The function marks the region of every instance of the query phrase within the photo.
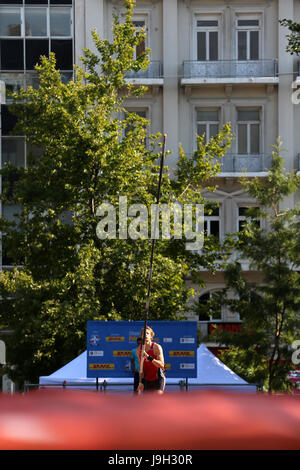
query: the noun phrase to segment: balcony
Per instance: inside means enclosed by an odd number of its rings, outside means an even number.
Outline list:
[[[147,69],[143,70],[142,69],[136,72],[132,71],[126,73],[126,80],[127,82],[139,85],[163,85],[162,70],[162,65],[160,61],[151,61]]]
[[[277,60],[253,60],[249,61],[227,60],[219,60],[217,61],[185,61],[183,65],[183,76],[181,83],[184,85],[212,83],[214,84],[221,83],[227,84],[242,83],[250,83],[271,84],[278,83],[277,68]]]
[[[221,166],[221,173],[217,176],[233,176],[238,177],[244,174],[251,176],[266,176],[271,166],[271,156],[266,154],[253,154],[249,155],[231,154],[227,154],[222,158],[220,162]]]

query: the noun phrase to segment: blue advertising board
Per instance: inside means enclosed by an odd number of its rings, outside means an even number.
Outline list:
[[[144,321],[89,321],[87,324],[87,377],[91,378],[104,377],[132,377],[131,364],[131,354],[133,349],[137,347],[136,341],[144,325]],[[174,378],[182,377],[191,378],[197,376],[197,323],[193,321],[152,321],[147,324],[154,330],[154,336],[153,341],[161,345],[164,354],[165,366],[167,377]]]

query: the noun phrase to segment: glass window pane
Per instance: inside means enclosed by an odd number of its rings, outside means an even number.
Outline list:
[[[238,20],[238,26],[259,26],[259,20]]]
[[[210,124],[209,127],[209,137],[215,137],[218,133],[218,129],[219,131],[218,126],[219,128],[218,124]]]
[[[2,214],[10,221],[15,221],[19,220],[17,218],[20,213],[21,215],[21,207],[18,205],[9,205],[3,204],[2,209]]]
[[[249,110],[245,109],[247,110],[238,110],[238,121],[259,121],[259,110],[257,109]]]
[[[216,237],[219,237],[219,221],[213,221],[213,219],[210,223],[210,234]]]
[[[247,154],[247,125],[245,124],[239,124],[238,127],[238,153],[241,154]]]
[[[13,40],[7,39],[9,40],[2,39],[0,42],[0,50],[1,64],[0,66],[2,70],[24,70],[23,45],[23,40]]]
[[[26,42],[26,69],[29,70],[33,70],[36,64],[40,62],[40,58],[42,55],[48,57],[49,53],[49,42],[46,38],[46,40],[41,40],[27,39]]]
[[[238,31],[238,60],[247,60],[247,32],[245,31]]]
[[[197,127],[197,135],[201,136],[201,138],[204,134],[204,140],[206,140],[206,125],[204,124],[198,124]]]
[[[218,25],[218,21],[216,20],[198,20],[197,23],[197,27],[217,27]]]
[[[14,128],[17,121],[17,117],[11,113],[8,109],[8,106],[4,105],[1,105],[2,125],[2,135],[10,135],[11,132]]]
[[[25,4],[48,4],[48,0],[25,0]]]
[[[51,51],[54,52],[56,56],[57,68],[63,70],[72,70],[73,68],[73,61],[72,44],[72,40],[51,40]]]
[[[50,7],[50,36],[71,36],[71,9],[68,7],[64,8],[60,7]]]
[[[198,61],[202,61],[206,60],[206,33],[204,32],[197,32],[197,59]]]
[[[258,60],[259,58],[259,32],[257,31],[250,31],[250,60]]]
[[[17,167],[25,166],[24,151],[24,138],[2,138],[2,167],[9,163]]]
[[[20,8],[0,8],[0,36],[21,36],[21,21]]]
[[[25,36],[47,36],[47,8],[25,8]]]
[[[50,4],[72,4],[72,0],[50,0]]]
[[[145,41],[143,41],[145,40],[141,41],[139,45],[136,48],[136,56],[137,58],[142,54],[144,53],[146,48]]]
[[[218,110],[197,110],[197,121],[206,121],[204,122],[211,121],[218,121]]]
[[[23,2],[23,0],[0,0],[0,4],[22,4]]]
[[[218,32],[214,31],[213,32],[209,32],[209,60],[218,60]]]
[[[133,23],[134,27],[139,29],[140,28],[144,28],[145,26],[145,21],[143,20],[134,20]]]
[[[251,124],[250,127],[250,150],[251,154],[259,154],[260,145],[259,132],[259,124]]]

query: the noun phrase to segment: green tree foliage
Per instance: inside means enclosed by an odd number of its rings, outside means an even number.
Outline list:
[[[280,25],[286,27],[290,30],[290,34],[288,36],[287,34],[288,44],[286,48],[286,49],[291,55],[296,54],[297,56],[300,52],[300,23],[294,22],[292,20],[288,19],[284,19],[279,21]]]
[[[278,141],[272,154],[272,167],[265,181],[258,178],[252,180],[242,179],[242,183],[248,194],[258,202],[259,208],[248,209],[248,218],[242,230],[233,236],[227,238],[224,244],[233,251],[224,262],[224,273],[227,287],[212,299],[208,308],[213,310],[222,306],[239,313],[242,321],[242,328],[239,333],[221,332],[216,329],[216,339],[221,344],[230,346],[222,356],[224,361],[246,380],[263,384],[269,392],[288,389],[289,385],[286,378],[289,370],[293,369],[291,344],[299,337],[300,325],[299,311],[300,307],[300,280],[299,221],[300,209],[299,205],[292,209],[281,209],[282,203],[286,197],[294,193],[300,186],[300,177],[294,173],[287,173],[283,167],[283,159],[280,153],[282,144]],[[260,282],[250,282],[242,268],[242,262],[248,262],[251,270],[256,272]],[[265,222],[265,228],[256,223],[258,218]]]
[[[22,209],[12,223],[2,218],[0,227],[5,241],[6,255],[10,257],[15,266],[22,265],[22,269],[0,273],[0,324],[14,333],[7,339],[9,364],[15,367],[8,373],[21,384],[24,379],[36,381],[40,375],[47,375],[73,358],[86,348],[86,320],[142,320],[144,312],[151,245],[150,239],[99,239],[95,233],[98,222],[97,209],[104,201],[118,207],[119,196],[126,196],[128,207],[135,203],[142,203],[149,209],[156,199],[159,170],[157,163],[161,152],[160,135],[147,135],[148,121],[133,113],[126,112],[125,101],[129,96],[141,96],[145,89],[127,84],[126,72],[147,67],[149,62],[147,52],[134,59],[134,49],[144,38],[145,32],[137,32],[131,23],[134,1],[126,1],[127,14],[124,23],[114,18],[114,34],[112,43],[93,33],[97,54],[84,50],[83,67],[76,67],[75,79],[63,84],[52,53],[49,59],[44,57],[36,68],[39,74],[39,88],[28,87],[17,95],[11,109],[19,117],[15,133],[26,136],[29,146],[43,150],[30,153],[27,167],[18,169],[8,165],[1,171],[5,182],[17,176],[13,191],[3,190],[2,201],[6,204],[18,205]],[[170,240],[157,239],[153,272],[149,318],[153,320],[171,320],[185,314],[188,299],[192,293],[185,281],[188,272],[199,279],[199,266],[213,266],[213,256],[185,250],[185,239],[175,239],[173,235]],[[168,204],[172,202],[196,204],[205,202],[200,191],[220,169],[220,160],[229,147],[231,140],[230,126],[226,124],[218,136],[206,143],[199,136],[198,147],[191,158],[187,158],[182,149],[175,176],[171,176],[166,165],[163,176],[161,202]]]

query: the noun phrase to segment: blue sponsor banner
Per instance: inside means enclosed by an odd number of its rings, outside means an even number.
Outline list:
[[[87,324],[87,377],[91,378],[104,377],[132,377],[131,364],[131,351],[137,347],[136,341],[144,325],[144,321],[89,321]],[[165,366],[167,377],[174,378],[179,378],[183,377],[190,378],[197,376],[197,322],[191,321],[152,321],[147,324],[154,330],[154,337],[153,341],[161,345],[164,355]]]

